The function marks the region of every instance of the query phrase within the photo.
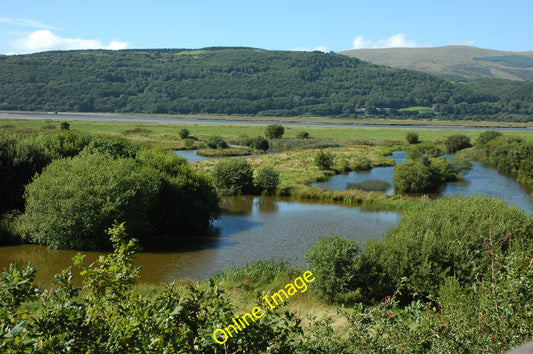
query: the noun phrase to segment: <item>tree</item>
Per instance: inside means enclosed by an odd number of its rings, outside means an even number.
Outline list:
[[[190,131],[188,129],[184,128],[179,131],[179,135],[181,139],[185,139],[189,137],[190,133]]]
[[[476,141],[476,145],[482,147],[490,141],[503,136],[502,132],[497,131],[489,130],[487,131],[481,132]]]
[[[454,135],[447,137],[445,141],[445,145],[448,153],[452,154],[460,150],[467,148],[472,147],[471,143],[470,138],[464,135]]]
[[[257,171],[255,179],[255,183],[260,190],[269,195],[275,194],[277,188],[280,182],[280,174],[271,167],[264,167]]]
[[[64,130],[68,130],[70,129],[70,125],[69,123],[65,121],[66,122],[62,122],[60,126],[61,129]]]
[[[334,162],[334,157],[332,153],[330,152],[325,152],[322,150],[320,150],[315,154],[314,159],[314,164],[321,170],[328,170],[332,169]]]
[[[206,228],[218,212],[215,194],[204,179],[192,173],[185,163],[177,166],[162,162],[166,169],[157,167],[163,159],[144,155],[143,160],[135,160],[131,158],[113,157],[100,153],[83,153],[72,158],[54,160],[27,186],[25,195],[26,211],[22,218],[23,227],[27,230],[26,239],[55,248],[94,249],[104,249],[111,246],[104,231],[116,220],[128,223],[128,230],[135,233],[146,245],[154,235],[164,235],[171,239],[177,239],[188,231]],[[173,154],[169,154],[169,159],[173,159]]]
[[[231,158],[222,160],[215,165],[213,175],[215,185],[220,192],[224,194],[237,195],[252,193],[254,189],[253,170],[246,160],[242,158]]]
[[[281,139],[284,133],[284,128],[282,125],[276,124],[272,124],[274,125],[268,125],[266,128],[265,133],[265,137],[269,139]]]
[[[218,136],[211,136],[207,139],[206,143],[209,148],[214,149],[224,149],[228,148],[228,144],[227,143],[222,137]]]
[[[305,253],[306,266],[316,277],[314,284],[318,295],[330,301],[336,301],[343,302],[350,297],[350,293],[360,285],[358,281],[359,277],[357,258],[362,250],[355,240],[348,240],[334,235],[329,237],[322,237],[317,241]]]
[[[297,133],[296,137],[299,139],[308,139],[310,136],[311,135],[307,132],[305,131],[301,131]]]
[[[417,193],[430,192],[434,191],[443,183],[440,175],[432,165],[430,160],[426,158],[415,160],[409,160],[395,166],[393,174],[393,183],[395,190],[408,193]]]
[[[419,135],[415,132],[410,132],[406,134],[406,139],[409,144],[417,144],[420,142],[419,137]]]

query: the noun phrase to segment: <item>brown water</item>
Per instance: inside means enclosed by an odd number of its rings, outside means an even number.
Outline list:
[[[221,218],[214,223],[212,232],[201,236],[202,242],[191,243],[188,250],[161,252],[142,252],[137,255],[136,264],[142,267],[140,283],[159,283],[181,278],[204,279],[230,265],[240,265],[257,260],[266,260],[278,258],[289,260],[296,264],[302,264],[305,251],[321,236],[337,235],[362,241],[378,237],[398,223],[401,214],[394,212],[369,212],[337,205],[304,204],[281,199],[254,197],[227,197],[222,202],[224,212]],[[46,284],[51,282],[55,273],[72,265],[71,258],[79,252],[66,250],[52,250],[36,245],[22,245],[9,247],[0,247],[0,270],[12,263],[26,264],[30,262],[37,270],[37,281]],[[88,262],[94,261],[102,253],[94,252],[83,252]]]

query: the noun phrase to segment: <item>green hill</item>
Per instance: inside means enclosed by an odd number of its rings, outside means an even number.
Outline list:
[[[513,80],[533,80],[533,51],[523,52],[513,52],[492,50],[466,46],[444,46],[432,48],[395,48],[373,49],[359,49],[339,52],[351,57],[356,57],[375,64],[426,72],[450,79],[465,81],[476,79],[484,79],[491,78]]]
[[[364,110],[366,115],[386,115],[432,118],[478,115],[489,115],[494,119],[501,119],[502,114],[512,113],[521,116],[502,119],[522,119],[531,112],[528,102],[512,106],[513,111],[509,111],[509,100],[501,101],[498,93],[478,91],[464,85],[454,84],[429,74],[374,65],[343,55],[332,53],[272,51],[248,48],[206,48],[199,50],[133,50],[111,51],[100,50],[62,51],[0,57],[0,109],[5,110],[145,113],[193,114],[198,113],[285,116],[305,115],[338,116],[351,116]],[[426,107],[419,111],[409,107]]]

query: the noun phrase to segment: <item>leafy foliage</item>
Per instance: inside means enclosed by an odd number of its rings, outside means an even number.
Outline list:
[[[447,152],[452,154],[458,151],[472,146],[470,139],[470,138],[464,135],[453,135],[446,138],[445,143],[444,143],[447,149]]]
[[[406,139],[409,144],[417,144],[420,142],[418,133],[414,132],[410,132],[406,134]]]
[[[256,173],[255,180],[255,184],[259,190],[268,195],[274,195],[280,183],[280,173],[276,171],[271,167],[265,167],[260,169]]]
[[[399,285],[402,277],[408,277],[410,289],[406,292],[414,296],[436,296],[440,287],[446,278],[452,276],[456,278],[461,286],[471,284],[476,279],[480,280],[491,275],[486,263],[472,261],[498,246],[503,255],[508,255],[521,249],[525,245],[531,244],[533,237],[533,228],[526,215],[514,207],[510,207],[502,200],[497,200],[486,197],[473,196],[465,198],[447,197],[429,204],[424,210],[416,210],[406,213],[398,225],[378,243],[370,244],[364,253],[370,260],[381,268],[384,284],[390,283],[389,295]],[[487,248],[487,240],[490,236],[493,242]]]
[[[130,232],[136,232],[142,240],[147,240],[155,235],[178,236],[190,230],[207,227],[218,211],[217,199],[206,180],[193,174],[181,159],[172,154],[152,151],[143,151],[137,160],[120,157],[116,158],[100,153],[84,153],[73,158],[53,160],[26,188],[26,212],[21,218],[28,240],[56,248],[101,249],[109,246],[105,231],[115,219],[127,221]]]
[[[281,139],[284,133],[284,128],[282,125],[276,124],[271,124],[266,127],[265,132],[265,137],[269,139]]]
[[[269,149],[270,145],[268,140],[263,137],[259,136],[255,136],[257,137],[248,137],[241,139],[239,143],[243,145],[248,146],[252,148],[265,151]]]
[[[215,186],[224,194],[235,194],[239,195],[244,194],[251,194],[254,190],[253,169],[245,159],[241,158],[231,158],[222,160],[215,165],[213,175]]]
[[[76,288],[70,268],[56,275],[57,287],[38,295],[34,290],[33,277],[36,271],[30,268],[23,270],[14,264],[0,277],[0,351],[8,353],[14,353],[35,351],[42,352],[176,352],[183,353],[198,352],[209,353],[270,351],[288,353],[294,352],[302,331],[299,320],[292,313],[267,311],[260,320],[250,326],[223,345],[216,344],[212,337],[213,330],[230,324],[236,310],[224,296],[223,290],[213,280],[206,286],[192,286],[185,292],[177,292],[172,284],[165,286],[153,300],[147,300],[132,292],[132,286],[137,283],[139,269],[133,266],[134,254],[139,248],[136,239],[127,239],[124,224],[116,224],[109,230],[115,251],[106,257],[102,256],[93,264],[85,265],[82,254],[74,257],[74,264],[82,270],[83,288]],[[21,309],[21,305],[37,298],[34,320],[27,317],[27,311]]]
[[[352,301],[357,298],[357,294],[352,294],[351,291],[357,288],[360,282],[361,275],[359,273],[357,258],[361,251],[360,247],[355,240],[344,239],[337,236],[323,237],[314,243],[312,247],[307,250],[305,256],[307,266],[316,277],[314,285],[318,295],[330,301],[335,301],[339,302]]]
[[[210,136],[206,141],[207,146],[212,149],[225,149],[229,147],[229,146],[225,140],[222,137],[218,136]]]
[[[321,170],[331,170],[334,164],[334,157],[332,153],[330,152],[326,152],[322,150],[320,150],[315,153],[314,160],[314,164]]]

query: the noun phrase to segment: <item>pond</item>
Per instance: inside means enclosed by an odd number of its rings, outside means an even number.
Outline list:
[[[144,252],[137,255],[136,265],[142,266],[140,282],[151,283],[168,282],[178,278],[204,279],[230,265],[240,265],[257,260],[267,260],[275,258],[282,258],[302,265],[304,252],[321,236],[336,234],[340,236],[363,241],[380,236],[399,222],[401,214],[394,212],[373,212],[336,205],[323,205],[312,203],[299,203],[280,198],[252,197],[227,197],[222,200],[223,213],[220,219],[215,221],[211,232],[197,238],[197,242],[191,243],[189,249],[155,253]],[[38,270],[37,277],[38,282],[49,283],[55,273],[72,265],[71,259],[78,251],[58,250],[50,250],[43,246],[31,245],[21,245],[9,247],[0,247],[0,270],[13,262],[25,265],[28,261]],[[89,262],[95,260],[100,253],[96,252],[84,252]]]
[[[431,198],[439,198],[444,196],[463,195],[485,194],[489,196],[506,199],[509,205],[513,205],[523,210],[529,215],[533,215],[533,207],[530,195],[533,192],[531,188],[518,183],[513,176],[500,173],[495,169],[479,162],[473,162],[473,166],[471,170],[466,173],[463,181],[450,182],[444,185],[438,193],[430,195]],[[383,192],[390,195],[395,192],[392,183],[394,167],[381,167],[366,171],[351,172],[333,176],[328,181],[312,184],[312,186],[319,188],[337,190],[346,190],[349,183],[365,183],[369,181],[382,181],[387,182],[390,186]],[[394,153],[391,157],[397,164],[405,161],[406,151],[399,151]]]

